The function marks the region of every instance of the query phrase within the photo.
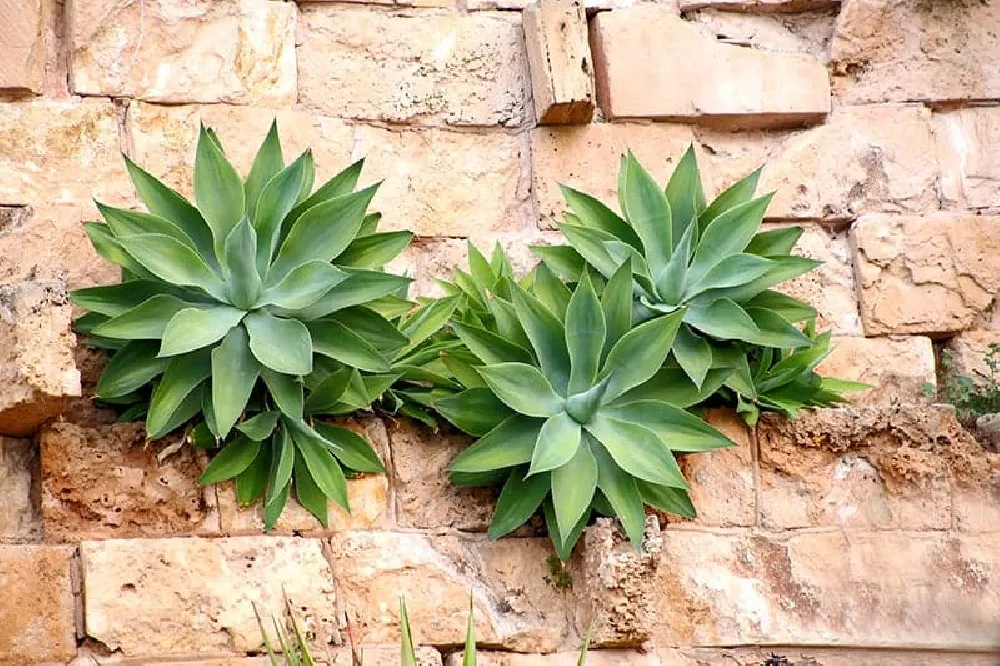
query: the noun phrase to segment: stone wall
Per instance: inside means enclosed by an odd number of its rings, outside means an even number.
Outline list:
[[[924,389],[936,381],[935,346],[951,345],[969,368],[990,341],[1000,341],[1000,4],[975,0],[658,0],[548,1],[528,7],[523,0],[376,0],[358,2],[239,0],[0,0],[0,432],[0,511],[0,663],[264,665],[252,604],[277,611],[287,596],[333,664],[347,664],[347,629],[364,647],[365,664],[397,664],[398,595],[405,594],[425,664],[458,666],[471,593],[483,665],[564,666],[592,627],[591,666],[760,664],[775,654],[796,665],[996,665],[1000,635],[1000,456],[983,448]],[[374,202],[389,228],[411,228],[419,236],[395,268],[417,274],[416,294],[434,294],[435,281],[464,259],[464,238],[486,249],[499,240],[526,269],[529,242],[556,242],[560,181],[613,200],[618,153],[630,146],[660,180],[692,141],[712,193],[764,162],[762,187],[777,191],[766,225],[803,224],[802,252],[826,263],[787,288],[815,305],[837,344],[822,371],[874,385],[849,408],[816,412],[792,424],[768,418],[751,432],[724,411],[710,415],[740,446],[682,460],[700,516],[693,522],[650,516],[643,552],[632,550],[609,523],[590,526],[568,567],[570,583],[550,570],[548,540],[531,526],[500,542],[485,540],[493,496],[449,487],[444,470],[465,439],[374,416],[348,423],[376,442],[390,473],[350,480],[353,515],[334,513],[328,530],[293,505],[268,537],[255,510],[238,508],[231,488],[195,485],[205,457],[171,439],[147,445],[137,424],[117,425],[89,400],[102,360],[72,340],[65,289],[113,281],[117,273],[91,250],[81,223],[96,214],[93,200],[135,206],[120,152],[186,191],[198,120],[217,128],[231,158],[244,170],[274,116],[288,148],[313,147],[321,178],[366,154],[366,180],[387,179]]]

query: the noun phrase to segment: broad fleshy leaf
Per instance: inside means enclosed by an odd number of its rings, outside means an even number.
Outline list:
[[[212,375],[212,400],[219,436],[223,438],[227,436],[245,408],[259,376],[261,366],[250,351],[248,335],[242,326],[235,326],[229,330],[218,347],[213,350],[211,355]]]
[[[480,374],[497,397],[515,411],[528,416],[541,417],[552,417],[563,409],[566,400],[556,394],[546,377],[534,366],[521,363],[500,363],[477,368]]]
[[[292,375],[306,375],[312,370],[312,342],[307,327],[300,321],[275,317],[263,310],[258,310],[248,314],[243,321],[248,331],[251,349],[255,357],[265,366],[276,372]]]
[[[531,461],[530,474],[535,474],[552,470],[566,464],[572,459],[580,445],[581,435],[581,426],[565,412],[559,412],[545,421],[538,434]]]
[[[205,347],[220,340],[245,317],[244,311],[224,306],[210,307],[186,308],[176,313],[169,321],[164,331],[159,354],[162,357],[174,356]]]

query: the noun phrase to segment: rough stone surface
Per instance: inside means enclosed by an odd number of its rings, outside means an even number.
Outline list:
[[[0,435],[23,436],[33,434],[47,420],[56,416],[64,409],[66,398],[81,395],[80,375],[73,362],[72,350],[75,344],[75,336],[70,330],[70,308],[64,285],[57,282],[26,282],[0,286],[0,395]]]
[[[698,11],[687,11],[685,18],[701,28],[704,35],[723,43],[763,50],[790,53],[808,54],[822,61],[826,59],[836,17],[832,11],[814,11],[797,14],[777,13],[746,13],[730,11],[723,7],[718,9],[706,9]]]
[[[32,440],[0,437],[0,540],[37,540],[42,534],[38,503],[38,457],[36,448]]]
[[[980,386],[986,383],[991,375],[991,371],[986,361],[991,345],[1000,345],[1000,332],[988,331],[971,331],[961,333],[949,340],[946,347],[951,357],[952,371],[958,375],[968,377]],[[1000,352],[994,355],[1000,363]],[[1000,375],[995,378],[1000,384]]]
[[[683,11],[711,8],[737,12],[743,11],[750,12],[797,12],[809,10],[835,8],[839,6],[841,0],[678,0],[679,7]]]
[[[71,88],[76,94],[128,97],[166,103],[219,102],[283,106],[296,102],[295,8],[292,4],[260,0],[66,0],[70,39]]]
[[[970,214],[934,214],[923,217],[874,215],[862,218],[852,227],[851,240],[855,255],[855,269],[859,286],[861,314],[866,335],[899,334],[939,335],[971,328],[992,308],[1000,284],[1000,217],[975,216]]]
[[[1000,203],[1000,199],[997,195],[1000,190],[1000,108],[992,107],[958,109],[934,114],[935,132],[942,172],[941,181],[942,198],[952,207],[996,210]]]
[[[739,648],[705,649],[680,649],[666,648],[639,651],[609,650],[592,650],[587,653],[586,666],[760,666],[770,660],[790,666],[918,666],[995,666],[996,655],[955,652],[935,652],[834,649],[775,646],[767,649]],[[566,652],[548,655],[523,655],[479,651],[476,662],[482,666],[577,666],[580,652]],[[462,653],[454,653],[445,662],[445,666],[461,666]]]
[[[528,6],[522,13],[528,59],[531,73],[532,96],[538,124],[587,124],[592,118],[594,109],[593,66],[589,44],[586,14],[582,0],[546,0],[540,3]]]
[[[141,661],[142,666],[273,666],[269,657],[232,657],[226,658],[178,661],[174,659],[167,661]],[[401,662],[399,647],[376,646],[363,646],[356,648],[365,666],[398,666]],[[324,666],[354,666],[350,650],[346,648],[325,649],[313,655]],[[416,654],[416,666],[442,666],[442,656],[436,649],[416,646],[415,650]],[[70,664],[70,666],[92,666],[96,663],[109,663],[100,657],[89,653]],[[128,664],[136,663],[130,660]]]
[[[821,61],[805,54],[766,52],[717,42],[669,10],[647,5],[598,15],[590,25],[599,102],[606,116],[612,118],[696,119],[706,123],[723,124],[727,127],[795,126],[820,120],[830,111],[830,86],[828,74]],[[670,67],[661,67],[662,62],[675,63]]]
[[[546,539],[511,538],[495,541],[469,540],[451,536],[431,537],[419,533],[349,532],[334,536],[331,543],[332,566],[356,642],[364,643],[389,643],[399,640],[399,597],[404,595],[416,642],[428,645],[458,645],[464,642],[471,593],[473,602],[478,642],[525,652],[552,652],[567,640],[578,641],[568,616],[568,593],[557,590],[547,581],[549,571],[546,559],[551,551]]]
[[[831,44],[831,59],[836,76],[834,82],[837,96],[848,103],[895,101],[924,101],[937,102],[988,99],[1000,96],[1000,34],[994,29],[1000,22],[1000,7],[991,2],[926,2],[915,5],[904,0],[844,0],[838,20],[836,32]]]
[[[754,476],[753,445],[750,432],[740,417],[730,410],[714,409],[705,414],[705,420],[735,443],[733,447],[686,455],[679,458],[680,466],[690,484],[690,495],[698,514],[693,524],[712,526],[750,526],[756,523],[756,506]]]
[[[183,445],[174,453],[167,450],[180,444],[180,433],[146,444],[143,423],[132,423],[90,428],[70,423],[55,423],[43,430],[40,438],[42,478],[42,518],[46,540],[75,541],[83,539],[153,537],[202,532],[217,533],[219,528],[214,489],[204,489],[196,483],[205,465],[204,455],[189,445]]]
[[[520,19],[497,14],[391,14],[316,5],[301,7],[298,32],[299,102],[307,108],[332,116],[394,122],[442,122],[453,125],[494,126],[522,126],[533,119],[529,99],[530,84]]]
[[[0,663],[16,666],[55,662],[64,663],[76,656],[76,639],[71,564],[72,549],[67,547],[38,545],[1,545],[0,551]]]
[[[867,391],[849,394],[850,402],[859,405],[885,405],[901,403],[927,403],[932,399],[936,386],[935,356],[932,343],[929,338],[918,336],[891,338],[870,338],[841,336],[832,338],[830,355],[815,369],[823,376],[868,383],[872,388]]]
[[[3,0],[0,4],[0,16],[5,17],[0,29],[0,90],[23,92],[41,92],[44,73],[45,55],[43,8],[43,0]]]
[[[264,612],[283,608],[287,598],[305,631],[314,632],[317,643],[328,644],[336,635],[337,619],[335,585],[320,540],[275,537],[210,539],[189,538],[86,541],[81,544],[87,634],[111,650],[119,650],[124,657],[147,657],[257,651],[263,647],[253,609],[254,603]]]
[[[115,106],[109,101],[39,101],[0,103],[0,203],[38,206],[45,203],[71,203],[89,206],[92,197],[109,204],[126,205],[134,198],[121,157]]]

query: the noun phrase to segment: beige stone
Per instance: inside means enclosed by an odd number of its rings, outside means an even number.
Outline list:
[[[695,648],[680,649],[670,648],[636,651],[610,650],[592,650],[587,653],[586,666],[760,666],[770,659],[775,663],[791,666],[926,666],[995,666],[996,655],[963,652],[859,650],[844,648],[809,648],[790,646],[774,646],[766,649],[744,648],[699,649]],[[481,666],[578,666],[579,652],[567,652],[548,655],[523,655],[479,651],[476,662]],[[462,653],[456,653],[448,656],[445,666],[461,666]]]
[[[838,336],[832,338],[829,355],[815,370],[822,376],[868,383],[872,388],[866,391],[848,394],[851,403],[861,405],[886,405],[902,403],[927,403],[934,397],[936,389],[936,375],[934,350],[930,338],[918,336],[891,338],[871,338]]]
[[[315,5],[301,7],[298,32],[299,102],[308,109],[332,116],[393,122],[442,122],[452,125],[493,126],[522,126],[532,121],[527,64],[520,18],[494,14],[391,14]]]
[[[977,216],[969,214],[934,214],[923,217],[870,215],[863,217],[851,229],[851,240],[855,255],[855,269],[859,286],[861,315],[866,335],[901,334],[937,335],[973,328],[978,320],[988,314],[1000,289],[1000,217]]]
[[[286,106],[296,102],[295,6],[288,3],[252,0],[66,0],[70,42],[71,88],[77,94],[127,97],[165,103],[220,102],[269,106]]]
[[[836,95],[847,103],[894,101],[965,101],[996,98],[1000,91],[1000,36],[994,28],[1000,21],[1000,7],[991,2],[929,2],[916,5],[904,0],[844,0],[831,46],[831,59],[835,73],[834,84]]]
[[[647,5],[597,15],[590,27],[599,103],[608,118],[640,118],[685,119],[710,124],[723,124],[728,128],[796,126],[819,121],[830,111],[830,85],[827,71],[820,60],[804,54],[766,52],[717,42],[669,10]],[[672,67],[662,67],[663,62],[673,63]]]
[[[72,549],[68,547],[40,545],[0,545],[0,619],[0,663],[21,666],[52,662],[63,663],[76,656],[76,631],[71,566]]]
[[[546,655],[525,655],[480,651],[476,657],[478,666],[577,666],[580,659],[579,651],[557,653]],[[675,661],[664,661],[664,651],[650,651],[646,652],[617,650],[590,650],[586,657],[586,666],[675,666]],[[449,656],[445,662],[446,666],[462,666],[463,651]]]
[[[302,628],[315,634],[318,645],[329,644],[336,636],[337,623],[336,596],[330,567],[323,554],[323,543],[318,540],[278,537],[237,537],[220,539],[183,538],[86,541],[81,544],[87,635],[125,657],[158,657],[256,651],[263,647],[254,611],[255,603],[262,614],[281,612],[287,600],[295,610]]]
[[[742,419],[733,411],[722,409],[712,409],[705,416],[705,420],[735,443],[733,447],[681,456],[679,460],[681,468],[690,484],[690,496],[697,512],[694,524],[710,526],[750,526],[756,523],[756,506],[754,476],[753,449],[751,434]]]
[[[952,207],[996,210],[1000,205],[1000,199],[997,195],[1000,190],[1000,109],[993,107],[977,107],[934,113],[935,131],[941,168],[941,197]]]
[[[38,540],[42,533],[37,497],[38,461],[37,451],[32,440],[0,437],[0,540]]]
[[[987,363],[987,357],[990,352],[991,345],[1000,345],[1000,332],[986,331],[967,331],[959,334],[948,341],[947,348],[952,366],[950,371],[956,375],[968,377],[979,385],[985,384],[992,373]],[[1000,364],[1000,351],[993,355]],[[995,379],[1000,383],[1000,375]]]
[[[43,430],[40,438],[42,479],[42,518],[46,540],[75,542],[84,539],[156,537],[203,532],[218,533],[219,527],[214,488],[207,491],[196,483],[206,463],[204,455],[185,443],[174,453],[163,453],[172,446],[177,446],[182,435],[177,434],[147,444],[143,424],[133,423],[90,428],[70,423],[56,423]]]
[[[526,7],[522,15],[528,59],[531,73],[532,97],[538,124],[587,124],[592,118],[594,109],[593,66],[588,38],[587,19],[582,0],[545,0]]]
[[[332,566],[355,639],[358,643],[392,643],[399,639],[399,598],[404,596],[416,643],[428,645],[458,645],[464,643],[471,594],[478,642],[520,652],[552,652],[566,641],[578,641],[568,616],[572,605],[568,592],[557,590],[548,581],[549,571],[546,559],[551,552],[547,539],[511,538],[492,541],[445,536],[434,537],[419,533],[349,532],[334,536],[331,541]]]
[[[686,11],[711,8],[729,11],[741,11],[767,13],[773,12],[777,13],[790,12],[835,8],[840,5],[841,0],[679,0],[680,10]]]
[[[529,199],[528,152],[528,137],[499,132],[483,133],[457,132],[433,129],[400,130],[365,126],[357,126],[353,156],[367,158],[363,184],[383,180],[371,207],[384,213],[379,229],[384,231],[407,229],[420,236],[445,236],[472,237],[493,232],[529,229],[533,224],[533,214]]]
[[[134,198],[121,157],[115,106],[109,101],[61,101],[39,100],[27,102],[0,103],[0,203],[36,206],[45,203],[65,203],[92,206],[91,198],[115,205],[126,205]]]
[[[702,29],[703,34],[723,43],[767,51],[807,54],[825,62],[827,58],[829,40],[832,35],[836,16],[832,11],[812,11],[801,13],[746,13],[721,6],[696,11],[686,10],[685,18]]]
[[[175,660],[150,662],[142,661],[142,666],[273,666],[269,657],[233,657],[179,662]],[[363,646],[357,649],[364,666],[397,666],[401,663],[399,647]],[[333,649],[326,649],[312,655],[322,666],[354,666],[349,648]],[[431,648],[415,647],[416,657],[416,666],[442,666],[442,658],[439,652]],[[90,660],[80,659],[79,663],[74,662],[69,666],[91,666],[95,663],[110,663],[91,656]]]
[[[0,90],[41,93],[45,62],[45,53],[43,7],[43,0],[3,0],[0,4],[0,15],[5,19],[0,26]]]
[[[33,434],[47,420],[56,416],[63,410],[66,398],[81,395],[80,375],[74,364],[72,353],[76,338],[70,329],[70,307],[64,284],[56,282],[24,282],[11,285],[0,285],[0,397],[0,435],[23,436]]]

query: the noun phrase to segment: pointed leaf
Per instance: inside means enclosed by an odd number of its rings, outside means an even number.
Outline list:
[[[558,318],[536,299],[519,287],[515,287],[512,295],[517,316],[533,346],[543,373],[555,391],[562,395],[566,394],[570,372],[570,361],[565,342],[565,330]]]
[[[413,237],[413,233],[408,231],[393,231],[395,232],[375,233],[354,239],[335,260],[337,265],[349,267],[374,269],[382,267],[398,256],[410,243]]]
[[[306,178],[307,163],[311,158],[310,152],[306,151],[291,164],[270,178],[261,191],[254,214],[248,218],[252,222],[257,242],[254,254],[257,271],[262,275],[266,274],[279,240],[282,222],[295,205]]]
[[[176,285],[198,287],[220,300],[227,301],[228,295],[225,285],[220,279],[193,250],[170,237],[160,234],[137,234],[123,237],[117,237],[117,241],[126,252],[150,272],[166,282]]]
[[[624,161],[625,174],[623,179],[624,191],[619,193],[626,219],[636,231],[642,242],[645,256],[653,275],[658,275],[669,260],[673,248],[672,233],[673,224],[670,206],[663,191],[652,177],[639,163],[633,154],[629,150]]]
[[[315,431],[326,441],[328,447],[343,465],[356,472],[371,473],[385,473],[385,468],[377,453],[366,439],[350,429],[321,422],[316,422],[314,426]]]
[[[710,289],[721,289],[738,286],[752,281],[767,273],[774,265],[770,260],[752,254],[741,253],[731,255],[725,258],[708,271],[699,281],[689,284],[685,290],[685,299],[690,299]]]
[[[192,241],[183,230],[171,221],[153,214],[125,209],[116,208],[96,202],[97,208],[116,237],[129,236],[137,234],[159,234],[167,236],[173,239],[197,252]]]
[[[695,283],[701,280],[711,269],[728,256],[742,252],[747,246],[760,227],[761,222],[773,195],[769,194],[725,211],[706,227],[698,243],[689,271],[688,279],[689,283]]]
[[[459,302],[459,297],[436,299],[420,307],[400,324],[400,332],[407,337],[409,341],[399,353],[405,354],[419,345],[432,335],[437,332],[448,322]]]
[[[693,145],[687,149],[677,165],[665,189],[665,194],[670,207],[672,219],[672,238],[676,246],[688,228],[694,227],[694,233],[697,233],[697,219],[707,205]]]
[[[346,279],[339,283],[313,304],[303,309],[281,311],[301,320],[309,320],[323,317],[331,313],[351,307],[368,303],[393,293],[408,286],[411,280],[405,277],[374,271],[351,271]]]
[[[250,352],[248,336],[243,326],[234,326],[225,336],[220,345],[213,350],[211,355],[212,375],[212,401],[219,435],[222,439],[226,437],[244,410],[259,376],[261,366]]]
[[[767,310],[791,322],[796,322],[814,318],[818,315],[814,308],[799,300],[780,292],[767,290],[742,303],[747,310],[754,308]]]
[[[207,350],[199,350],[192,353],[176,356],[171,359],[160,381],[152,392],[147,420],[147,436],[151,439],[155,439],[168,432],[164,429],[171,416],[194,389],[211,375],[210,356]]]
[[[437,400],[432,404],[435,410],[454,425],[466,433],[476,436],[483,436],[502,422],[514,414],[489,388],[471,388],[456,394]]]
[[[606,323],[606,333],[601,355],[601,363],[605,361],[610,350],[619,339],[632,328],[632,298],[633,292],[631,270],[629,266],[623,264],[613,275],[606,285],[601,296],[601,303]]]
[[[516,415],[503,422],[457,456],[450,465],[451,472],[486,472],[518,465],[530,462],[543,420]]]
[[[152,278],[152,274],[137,261],[125,250],[106,224],[93,222],[85,222],[84,227],[85,231],[95,250],[100,256],[109,261],[122,267],[122,280],[128,280],[139,278]],[[126,278],[126,272],[130,274]]]
[[[685,322],[700,331],[716,338],[725,340],[732,339],[743,340],[753,342],[760,334],[760,330],[746,311],[734,302],[728,299],[719,299],[704,307],[693,307],[689,309],[685,318]]]
[[[257,456],[260,448],[260,442],[256,442],[245,437],[240,436],[224,447],[212,460],[208,465],[198,482],[204,485],[218,483],[233,478],[248,468]]]
[[[353,307],[333,313],[327,318],[337,321],[360,335],[383,353],[391,356],[395,354],[408,343],[408,339],[383,315],[367,307]]]
[[[620,468],[606,450],[595,438],[587,436],[598,468],[598,487],[611,505],[627,536],[636,548],[641,548],[645,527],[645,512],[635,479]]]
[[[290,319],[277,318],[262,310],[257,310],[246,315],[244,322],[250,337],[250,347],[255,357],[265,366],[276,372],[293,375],[307,375],[312,369],[312,344],[309,332],[302,322]]]
[[[196,304],[187,303],[171,295],[159,294],[152,297],[132,308],[95,327],[91,332],[95,335],[118,339],[161,339],[171,319],[179,312],[185,309],[203,307]]]
[[[527,416],[542,417],[550,417],[560,412],[563,408],[565,400],[556,394],[546,377],[536,367],[521,363],[500,363],[477,368],[480,374],[497,397],[512,409]]]
[[[608,356],[600,376],[609,378],[609,383],[604,400],[610,401],[630,389],[644,382],[654,375],[662,365],[670,350],[681,322],[684,311],[679,311],[672,314],[662,316],[639,325],[628,332],[615,344]]]
[[[316,260],[300,265],[288,273],[281,281],[265,290],[260,300],[261,305],[271,304],[285,309],[296,310],[306,308],[314,304],[334,287],[348,278],[348,274],[334,267],[328,262]]]
[[[561,320],[565,320],[565,315],[571,296],[571,292],[544,263],[536,267],[534,281],[532,285],[532,292],[539,301]]]
[[[325,447],[323,439],[303,422],[285,418],[285,423],[289,430],[299,452],[302,456],[310,475],[323,493],[349,511],[346,482],[342,469],[333,456],[329,449]]]
[[[723,213],[733,208],[749,202],[753,199],[762,170],[762,166],[728,188],[715,199],[701,214],[698,221],[700,229],[704,230],[708,225]]]
[[[652,400],[640,400],[623,405],[603,407],[601,413],[611,420],[639,425],[655,433],[669,450],[682,452],[696,452],[728,447],[735,445],[730,439],[698,417],[682,409],[663,402]]]
[[[672,349],[675,359],[697,388],[701,387],[712,364],[712,349],[710,344],[704,339],[692,332],[688,326],[681,326],[677,333]]]
[[[245,421],[237,425],[237,429],[249,438],[255,441],[262,441],[269,437],[273,431],[280,415],[279,411],[272,410],[260,413]]]
[[[593,436],[597,438],[619,466],[631,475],[651,482],[674,487],[686,488],[687,484],[672,454],[653,431],[637,423],[623,421],[609,417],[603,409],[585,427]]]
[[[570,395],[587,390],[592,387],[601,363],[601,357],[605,342],[606,324],[603,310],[589,278],[585,276],[578,285],[569,302],[566,315],[566,342],[571,364],[571,370],[568,391]]]
[[[353,163],[342,171],[335,175],[314,192],[302,200],[286,217],[282,227],[282,239],[284,239],[292,225],[303,213],[321,202],[343,196],[352,192],[356,186],[363,166],[364,159],[362,158]],[[310,179],[310,188],[312,183]]]
[[[331,320],[319,320],[309,323],[307,328],[312,339],[313,351],[335,359],[347,365],[371,372],[388,372],[391,366],[389,360],[371,344],[339,322]]]
[[[263,445],[257,456],[249,466],[235,478],[235,494],[238,505],[246,506],[255,502],[262,497],[266,488],[268,472],[270,464],[270,454]]]
[[[571,211],[581,225],[608,233],[618,239],[631,245],[637,249],[641,247],[639,238],[634,229],[627,224],[620,216],[594,197],[561,184],[560,189]]]
[[[328,498],[318,487],[309,472],[304,461],[301,457],[296,457],[294,464],[294,482],[296,497],[299,503],[311,513],[324,527],[328,527]]]
[[[573,247],[567,246],[532,246],[530,251],[537,256],[554,272],[563,280],[576,281],[584,270],[585,261]]]
[[[286,427],[280,427],[275,431],[270,443],[271,449],[271,464],[268,475],[268,488],[265,498],[265,509],[277,502],[285,503],[281,493],[290,483],[296,456],[292,439]]]
[[[812,345],[812,341],[797,328],[779,315],[769,310],[753,308],[747,308],[746,311],[761,332],[752,342],[766,346],[785,349],[793,348],[808,347]]]
[[[274,120],[258,150],[244,184],[247,218],[255,220],[258,200],[266,184],[283,169],[284,163],[281,145],[277,130],[277,124]]]
[[[683,517],[692,519],[696,517],[696,511],[687,490],[654,484],[638,479],[636,483],[643,501],[654,508],[676,514]]]
[[[564,412],[560,412],[546,420],[540,429],[532,457],[529,474],[535,474],[556,469],[567,463],[572,459],[580,445],[581,431],[581,426]]]
[[[489,539],[497,539],[508,534],[526,523],[539,508],[549,491],[551,479],[547,473],[525,476],[526,470],[520,467],[511,472],[500,493],[489,529],[488,535]]]
[[[245,218],[233,228],[224,245],[224,264],[228,273],[227,278],[229,301],[242,310],[247,310],[255,306],[262,291],[262,283],[254,259],[257,248],[256,233]]]
[[[562,562],[566,562],[570,557],[574,548],[588,521],[591,512],[587,511],[576,526],[568,534],[562,534],[559,530],[554,508],[551,498],[543,503],[543,513],[551,542],[558,558]]]
[[[145,341],[134,341],[126,344],[111,357],[96,386],[96,397],[107,399],[126,395],[142,387],[164,371],[170,360],[156,357],[158,346],[155,342]]]
[[[291,418],[300,418],[303,410],[303,399],[302,384],[293,376],[277,372],[265,367],[261,369],[261,376],[275,404],[282,413]]]
[[[193,179],[195,198],[199,209],[212,231],[217,255],[222,256],[222,244],[232,230],[243,217],[245,210],[243,185],[239,176],[218,145],[210,136],[206,128],[202,125],[197,146]]]
[[[477,326],[471,326],[453,322],[451,327],[469,350],[484,363],[491,364],[516,362],[515,363],[531,364],[533,360],[530,352],[512,343],[497,335]]]
[[[553,470],[551,474],[552,500],[560,533],[567,535],[589,510],[597,486],[598,474],[597,465],[588,445],[579,445],[572,459],[564,465]]]
[[[220,340],[243,319],[245,313],[241,310],[223,306],[200,308],[184,308],[172,317],[165,328],[159,354],[160,357],[174,356],[210,345]]]
[[[746,252],[765,257],[789,255],[803,233],[802,227],[792,226],[773,229],[757,233],[746,248]]]

